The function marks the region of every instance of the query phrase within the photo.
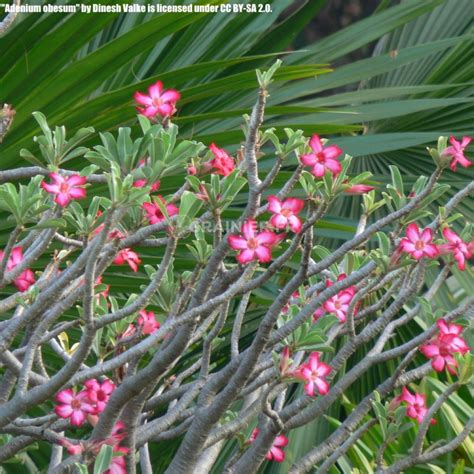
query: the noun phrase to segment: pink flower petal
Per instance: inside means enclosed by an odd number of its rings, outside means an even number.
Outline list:
[[[446,240],[451,243],[460,243],[463,241],[462,240],[455,232],[450,229],[446,227],[446,228],[443,229],[442,233]]]
[[[72,175],[67,178],[67,184],[71,186],[79,186],[84,185],[87,183],[87,179],[86,177],[75,174],[76,175]]]
[[[180,100],[181,96],[179,92],[173,89],[169,89],[162,94],[161,97],[162,100],[168,102],[176,102]]]
[[[139,104],[147,106],[152,104],[153,100],[151,97],[142,93],[137,91],[134,95],[134,100]]]
[[[255,254],[257,255],[258,259],[261,263],[265,263],[271,261],[272,257],[271,251],[268,247],[262,246],[260,246],[255,249]]]
[[[272,455],[274,461],[279,462],[283,462],[285,458],[285,454],[284,451],[283,451],[277,447],[272,447],[270,451]]]
[[[281,211],[282,207],[281,202],[277,197],[272,195],[267,198],[269,204],[268,206],[268,210],[273,213],[279,214]]]
[[[332,367],[325,363],[321,362],[320,361],[317,371],[319,376],[325,376],[332,372]]]
[[[300,156],[300,161],[303,165],[308,166],[312,166],[316,164],[317,163],[317,159],[315,155],[316,154],[304,154]]]
[[[236,258],[239,263],[244,264],[248,263],[254,260],[255,254],[255,250],[246,249],[241,252],[240,253]]]
[[[58,193],[54,201],[62,207],[65,207],[70,201],[70,199],[69,194],[63,193]]]
[[[432,364],[432,366],[434,370],[438,372],[442,372],[444,370],[445,364],[445,359],[441,356],[437,356],[433,359]]]
[[[420,350],[423,354],[424,355],[429,358],[437,357],[439,354],[439,348],[437,345],[433,344],[426,344],[422,346],[421,345]]]
[[[58,405],[54,408],[56,415],[62,418],[69,418],[73,412],[72,406],[68,405]]]
[[[329,392],[330,388],[329,383],[326,381],[318,377],[314,381],[317,387],[319,392],[321,395],[325,395]]]
[[[70,389],[66,389],[61,391],[56,395],[55,400],[61,403],[68,404],[72,401],[74,397],[74,392]]]
[[[314,384],[313,380],[309,380],[311,381],[308,381],[304,388],[305,392],[308,396],[314,396]]]
[[[287,209],[291,211],[295,214],[297,214],[303,210],[304,206],[304,202],[302,199],[294,198],[287,198],[283,203],[282,207],[283,209]]]
[[[283,447],[287,445],[289,441],[287,437],[283,435],[280,435],[276,437],[274,441],[273,446],[279,447]]]
[[[310,147],[317,153],[322,151],[323,150],[323,146],[321,141],[318,135],[317,134],[313,134],[309,142]]]
[[[47,192],[52,194],[56,194],[59,193],[60,190],[59,185],[55,184],[49,184],[43,181],[41,184],[41,187]]]
[[[255,220],[249,219],[242,226],[242,232],[244,236],[247,240],[254,238],[255,238],[255,231],[257,226]]]
[[[418,227],[415,223],[412,223],[407,226],[406,235],[410,241],[414,243],[418,241],[420,238],[420,231]]]
[[[80,410],[73,410],[73,412],[70,418],[71,422],[71,425],[76,426],[81,426],[84,422],[86,418],[86,416],[84,412]]]
[[[270,221],[269,221],[272,226],[278,229],[283,229],[287,226],[288,222],[289,219],[280,214],[276,214],[271,217]]]
[[[240,236],[236,235],[229,235],[227,238],[230,247],[235,250],[242,250],[247,249],[247,240]]]
[[[261,244],[266,245],[275,245],[277,241],[277,236],[274,232],[268,231],[262,231],[255,237],[257,241]]]
[[[316,163],[312,169],[311,171],[314,176],[319,177],[323,177],[325,173],[326,169],[324,165],[320,163]]]
[[[327,161],[328,160],[333,160],[343,154],[343,150],[337,146],[336,145],[332,145],[327,147],[324,149],[324,155]]]
[[[152,99],[160,99],[161,97],[161,93],[163,89],[163,84],[161,81],[157,81],[156,83],[149,86],[148,90],[149,94]]]
[[[71,188],[69,192],[69,197],[75,199],[82,199],[86,197],[86,190],[83,188]]]
[[[165,104],[158,105],[156,108],[159,114],[163,116],[167,116],[172,115],[173,111],[174,111],[174,107],[173,105],[168,103],[163,103]]]
[[[433,233],[431,229],[429,228],[425,228],[421,234],[421,240],[426,243],[428,243],[432,241],[433,237]]]
[[[302,227],[302,223],[300,219],[296,216],[290,216],[288,219],[288,220],[290,224],[290,228],[294,233],[298,233],[300,232]]]

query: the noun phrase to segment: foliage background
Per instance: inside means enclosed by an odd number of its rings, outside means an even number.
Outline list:
[[[41,109],[51,125],[65,125],[70,133],[83,126],[94,126],[97,131],[113,130],[122,125],[137,127],[132,94],[158,79],[183,93],[176,121],[183,137],[192,137],[208,145],[212,141],[235,153],[242,139],[242,114],[249,113],[257,86],[254,69],[271,64],[277,56],[285,61],[273,85],[264,127],[291,127],[328,136],[353,157],[354,172],[372,170],[376,184],[388,181],[388,165],[395,164],[402,169],[408,188],[420,174],[429,174],[434,165],[424,149],[442,135],[474,135],[472,50],[474,43],[471,0],[424,0],[353,2],[270,0],[274,11],[269,14],[190,14],[172,15],[132,14],[63,15],[53,14],[25,14],[0,42],[0,100],[13,105],[17,112],[13,126],[0,147],[0,170],[25,165],[18,153],[24,147],[34,151],[33,136],[39,132],[30,113]],[[282,465],[266,463],[262,472],[286,472],[291,462],[328,434],[366,391],[385,378],[391,367],[375,370],[352,387],[342,405],[333,407],[329,416],[291,433],[286,462]],[[354,233],[360,202],[358,197],[337,201],[319,228],[320,243],[333,248]],[[472,394],[466,388],[443,408],[442,421],[429,432],[432,442],[457,433],[472,410]],[[381,439],[368,435],[337,464],[341,472],[370,472],[370,462]],[[436,307],[447,310],[459,303],[472,288],[472,271],[461,274],[453,268],[453,275],[433,302]],[[328,9],[332,3],[344,10],[361,2],[372,14],[329,35],[311,34],[315,30],[327,28]],[[457,461],[465,463],[464,472],[474,472],[474,443],[468,439],[459,450],[432,466],[416,467],[409,472],[454,472]],[[278,280],[252,296],[252,306],[245,325],[244,340],[250,340],[266,305],[278,291]],[[146,275],[113,272],[104,279],[112,285],[112,294],[120,297],[139,288]],[[24,455],[22,472],[31,472],[45,465],[48,447]],[[169,442],[152,450],[157,472],[161,472],[177,446]],[[452,185],[451,194],[472,178],[472,172],[461,168],[456,174],[447,171],[444,180]],[[170,193],[183,181],[184,169],[161,184],[164,194]],[[190,258],[184,246],[179,251],[174,271],[179,272],[186,268]],[[156,264],[162,256],[156,251],[137,249],[146,264]],[[433,399],[442,389],[444,381],[434,377],[426,382]],[[288,159],[274,188],[280,187],[297,163]],[[12,225],[2,217],[0,221],[0,247],[4,246]],[[410,446],[412,433],[387,452],[389,457]],[[459,210],[472,223],[474,205],[467,199]],[[424,323],[418,319],[400,336],[409,339]],[[270,154],[261,159],[262,170],[270,168],[273,158]],[[201,2],[161,2],[166,4],[225,3],[217,0]],[[229,341],[222,341],[221,357],[226,357]],[[225,460],[223,456],[214,470],[219,473]],[[246,203],[245,192],[239,202]],[[223,217],[232,217],[232,209]]]

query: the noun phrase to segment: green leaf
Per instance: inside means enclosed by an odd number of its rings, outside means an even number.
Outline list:
[[[109,467],[113,457],[113,447],[107,444],[103,444],[101,448],[94,463],[93,474],[101,474],[106,471]]]

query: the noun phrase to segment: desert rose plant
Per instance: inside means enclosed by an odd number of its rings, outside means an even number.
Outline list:
[[[42,113],[33,114],[43,132],[36,139],[39,155],[24,149],[20,154],[36,166],[0,171],[0,206],[14,227],[0,254],[1,321],[0,462],[9,462],[39,441],[50,445],[47,472],[152,473],[156,443],[173,443],[177,446],[163,473],[211,472],[217,461],[227,473],[255,473],[263,463],[280,463],[291,458],[291,431],[327,415],[333,405],[342,401],[346,389],[373,368],[392,361],[394,373],[365,393],[322,443],[291,461],[290,473],[326,472],[370,431],[380,438],[380,448],[369,460],[374,473],[399,473],[419,464],[425,465],[461,447],[474,427],[472,416],[455,437],[430,447],[427,434],[449,397],[472,379],[472,365],[464,330],[474,314],[472,295],[453,310],[432,309],[431,301],[454,268],[465,271],[474,252],[471,225],[455,212],[457,205],[474,191],[472,182],[436,210],[430,205],[450,188],[439,182],[444,169],[471,166],[466,151],[470,138],[440,137],[437,148],[428,150],[438,166],[430,177],[421,176],[407,193],[399,170],[392,166],[391,183],[383,187],[367,173],[350,176],[351,156],[316,134],[306,138],[300,130],[262,130],[265,106],[276,64],[266,72],[257,71],[258,98],[250,116],[244,116],[244,142],[235,155],[219,144],[180,140],[173,116],[179,108],[180,93],[157,82],[135,96],[139,126],[130,128],[100,134],[100,145],[93,129],[84,127],[68,140],[63,126],[51,130]],[[355,193],[362,202],[356,234],[331,251],[318,244],[319,225],[335,200]],[[278,296],[266,307],[251,341],[244,336],[249,315],[259,303],[258,295],[269,283],[279,287]],[[386,453],[408,429],[417,430],[412,449],[393,456]],[[434,401],[424,389],[423,379],[436,373],[448,385]],[[416,319],[420,324],[418,333],[402,345],[393,345],[394,335]],[[114,274],[136,279],[136,293],[126,294],[110,283]],[[295,170],[277,194],[268,192],[282,168]],[[259,171],[259,156],[274,154],[273,168]],[[174,270],[178,253],[188,255],[184,271]],[[437,271],[435,282],[426,283],[427,270]],[[353,359],[361,349],[365,357]]]

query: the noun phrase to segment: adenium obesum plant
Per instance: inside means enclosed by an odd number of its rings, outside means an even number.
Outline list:
[[[434,463],[440,455],[462,456],[474,419],[464,417],[455,434],[447,430],[442,441],[430,429],[431,419],[441,420],[443,403],[456,413],[450,395],[472,379],[468,326],[474,315],[474,299],[455,276],[468,274],[474,248],[472,227],[455,209],[474,192],[473,182],[452,193],[439,210],[433,207],[431,196],[442,197],[448,186],[440,186],[445,168],[468,165],[469,139],[440,138],[437,150],[429,150],[435,161],[432,173],[407,187],[395,166],[388,187],[370,180],[369,174],[349,175],[351,156],[336,145],[337,137],[325,139],[286,128],[284,142],[269,128],[261,130],[269,84],[278,64],[259,75],[258,99],[244,128],[242,143],[220,147],[181,138],[173,120],[181,94],[158,81],[133,97],[138,104],[138,126],[96,136],[92,148],[78,151],[70,170],[60,148],[39,149],[41,166],[0,171],[0,207],[12,229],[0,252],[0,462],[14,462],[41,442],[51,444],[43,470],[56,473],[99,471],[114,474],[134,473],[159,458],[164,473],[217,472],[257,472],[263,463],[282,463],[283,472],[327,472],[341,461],[347,467],[354,444],[381,440],[379,452],[363,454],[374,473],[397,473]],[[336,245],[326,248],[340,198],[361,202],[360,222],[347,224]],[[298,428],[316,423],[328,435],[313,446],[296,446]],[[43,115],[34,113],[46,137],[54,135]],[[445,285],[454,293],[444,306],[437,294]],[[409,451],[402,440],[407,429],[416,442]]]

